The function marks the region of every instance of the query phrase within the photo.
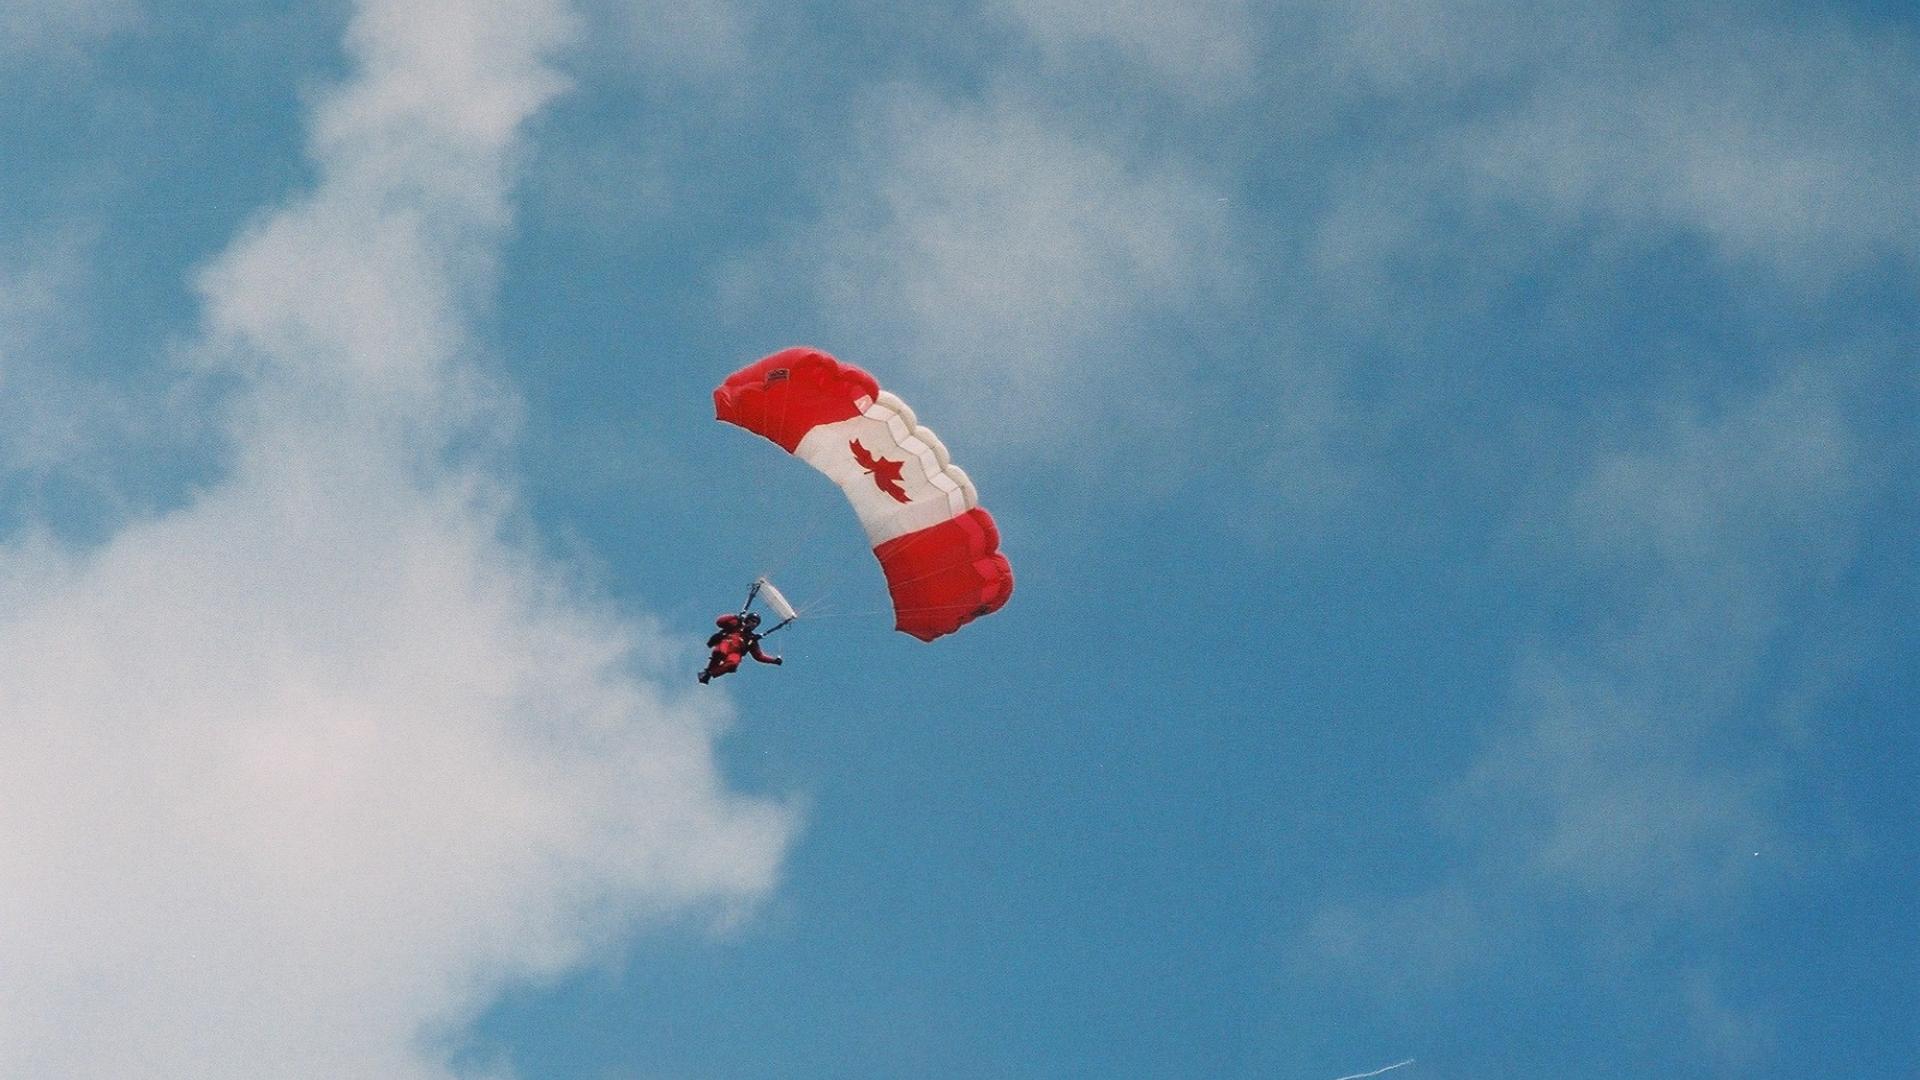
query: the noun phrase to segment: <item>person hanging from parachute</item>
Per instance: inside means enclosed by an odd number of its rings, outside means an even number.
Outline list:
[[[761,640],[797,619],[797,613],[780,593],[764,577],[754,583],[740,612],[723,614],[716,618],[718,631],[709,637],[707,644],[711,651],[706,668],[696,676],[701,684],[708,684],[710,680],[736,671],[744,658],[748,656],[761,663],[779,666],[784,662],[780,656],[768,656],[761,650]],[[751,610],[755,599],[764,595],[770,607],[782,616],[782,620],[763,634],[758,629],[762,621],[760,614]]]
[[[731,374],[713,393],[716,419],[760,436],[829,477],[850,502],[883,573],[899,631],[929,643],[1001,608],[1013,592],[1013,575],[994,519],[980,503],[973,482],[951,459],[946,447],[902,400],[882,388],[871,374],[815,348],[799,347],[778,351]],[[782,620],[767,635],[795,620],[795,611],[763,576],[756,583],[739,615],[722,616],[708,646],[714,650],[701,682],[736,670],[744,655],[769,663],[781,662],[757,652],[757,618],[748,619],[754,598],[762,596]]]
[[[750,656],[757,661],[778,666],[784,662],[780,656],[767,656],[761,649],[760,642],[764,636],[756,631],[762,620],[757,613],[748,612],[743,614],[724,614],[715,619],[720,630],[708,639],[708,646],[712,649],[706,668],[697,675],[698,681],[704,685],[712,679],[736,671],[744,656]]]

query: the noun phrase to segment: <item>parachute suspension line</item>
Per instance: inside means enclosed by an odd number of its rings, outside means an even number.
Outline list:
[[[840,611],[834,610],[818,612],[809,610],[802,614],[810,623],[831,619],[854,618],[870,619],[877,616],[902,616],[977,611],[980,605],[973,601],[960,603],[906,607],[887,607]]]
[[[972,602],[904,608],[892,606],[855,611],[814,614],[811,606],[831,599],[839,593],[840,587],[855,567],[844,560],[826,582],[816,600],[805,608],[805,617],[809,619],[861,616],[913,614],[968,610],[979,606]],[[931,529],[917,531],[889,553],[895,557],[910,550],[936,532]],[[914,584],[946,572],[944,568],[891,584],[896,587]],[[817,517],[808,535],[809,540],[818,533],[819,521]],[[907,507],[889,514],[889,520],[905,512]]]
[[[748,611],[761,596],[763,585],[769,580],[776,578],[809,551],[826,526],[821,511],[813,509],[800,512],[800,530],[756,528],[746,540],[754,546],[738,563],[757,566],[757,576],[740,611]],[[763,522],[794,517],[791,508],[777,505],[770,478],[759,470],[751,472],[753,497],[759,508],[759,520]],[[777,433],[777,441],[784,440],[790,433],[792,395],[782,395],[777,420],[769,427],[769,433]],[[792,622],[793,618],[786,618],[776,625],[776,630]]]
[[[825,619],[859,617],[866,618],[880,615],[929,613],[934,612],[968,610],[978,607],[974,602],[950,604],[919,606],[907,608],[897,608],[891,607],[857,610],[817,612],[807,608],[803,613],[803,617],[812,622]]]
[[[820,536],[825,524],[822,513],[815,510],[807,513],[805,528],[799,535],[788,539],[773,566],[764,570],[761,575],[764,579],[774,577],[788,568],[799,558],[810,551]],[[781,397],[780,417],[775,429],[779,435],[778,441],[782,446],[791,434],[789,424],[793,395],[784,393]]]
[[[804,617],[811,621],[830,618],[865,617],[880,615],[902,615],[971,610],[978,606],[977,602],[970,601],[947,604],[902,607],[892,606],[841,611],[832,610],[816,612],[814,608],[818,604],[832,597],[835,591],[831,591],[801,609]],[[898,582],[894,586],[905,586],[947,571],[943,569]],[[835,574],[835,580],[844,577],[845,570]]]
[[[821,610],[811,607],[802,610],[797,618],[803,618],[811,623],[826,619],[860,617],[864,618],[891,613],[893,608],[843,611],[827,610]]]
[[[819,583],[812,594],[814,598],[806,607],[810,607],[831,599],[837,595],[846,582],[849,575],[861,567],[861,560],[854,558],[833,559],[833,568],[827,575],[824,581]],[[816,517],[814,531],[809,536],[817,537],[820,522]]]
[[[814,594],[808,602],[798,607],[798,616],[812,620],[817,613],[831,615],[833,609],[828,605],[837,591],[833,584],[844,577],[844,571],[834,573],[826,587]]]
[[[760,577],[771,579],[777,578],[797,560],[813,551],[822,540],[830,517],[839,520],[842,512],[833,512],[817,508],[804,513],[805,526],[801,532],[788,537],[779,544],[779,552],[771,565],[764,564]],[[833,567],[816,593],[816,603],[830,599],[837,595],[851,576],[862,568],[860,559],[832,559]],[[908,548],[924,537],[917,537],[901,547]]]
[[[820,537],[824,524],[818,511],[805,514],[806,523],[804,529],[796,535],[790,535],[778,543],[778,550],[770,564],[762,562],[759,578],[772,579],[779,576],[803,555],[809,552]]]
[[[817,612],[813,609],[819,604],[831,599],[840,592],[836,585],[852,572],[850,567],[842,566],[829,578],[828,587],[813,601],[801,607],[802,615],[811,622],[826,618],[865,617],[891,614],[895,615],[970,610],[978,606],[975,602],[969,601],[949,604],[902,607],[892,606],[844,611],[832,611]],[[904,587],[946,572],[946,567],[893,583],[891,587]],[[910,549],[921,537],[914,537],[895,551]]]
[[[896,589],[947,573],[950,567],[941,567],[930,572],[896,582],[890,582],[890,588]],[[964,607],[969,605],[963,604],[956,605],[940,605],[944,607]]]
[[[753,550],[739,561],[755,566],[758,578],[774,579],[810,550],[826,526],[819,508],[801,511],[802,528],[798,531],[756,530]],[[753,491],[763,522],[781,517],[771,492],[773,486],[769,479],[757,470],[753,474]],[[784,515],[791,517],[791,510],[786,510]],[[786,404],[783,400],[783,418]]]
[[[745,531],[739,542],[747,546],[742,550],[736,550],[729,566],[715,568],[733,573],[740,565],[754,566],[765,554],[770,533],[763,523],[776,519],[778,507],[772,493],[773,486],[759,469],[744,473],[747,484],[757,511],[752,514],[754,527]],[[773,572],[760,565],[757,570],[758,577],[771,577]],[[757,587],[757,577],[755,587],[749,594],[748,605],[752,603]],[[783,550],[781,557],[783,561],[789,556]]]
[[[771,564],[759,560],[758,577],[770,579],[777,576],[808,550],[823,528],[820,514],[816,511],[805,513],[805,529],[797,535],[789,532],[779,538],[774,544],[775,550]],[[775,503],[770,493],[771,485],[763,475],[756,471],[755,493],[763,518],[774,518]],[[788,437],[792,395],[781,395],[779,418],[770,430],[779,434],[776,443]],[[754,549],[764,557],[768,546],[761,544]]]

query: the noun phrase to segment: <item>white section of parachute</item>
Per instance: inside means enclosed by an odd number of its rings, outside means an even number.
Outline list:
[[[797,612],[780,591],[766,577],[760,577],[755,584],[755,596],[759,599],[764,600],[768,607],[778,615],[782,621],[791,620],[797,617]]]
[[[799,443],[794,453],[839,485],[853,506],[873,546],[945,522],[979,505],[975,489],[964,471],[950,461],[948,451],[932,431],[919,425],[910,407],[884,389],[874,400],[860,402],[862,414],[850,419],[814,427]],[[856,455],[883,463],[876,470],[865,467]],[[888,474],[898,465],[897,481]]]

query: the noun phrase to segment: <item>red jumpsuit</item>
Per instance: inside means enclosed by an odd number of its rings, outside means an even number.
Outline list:
[[[760,635],[748,629],[739,616],[734,614],[725,614],[715,619],[720,632],[710,637],[708,643],[712,650],[706,669],[699,675],[699,682],[706,683],[712,678],[735,672],[744,656],[750,655],[758,662],[778,665],[782,662],[780,658],[767,656],[760,649]]]

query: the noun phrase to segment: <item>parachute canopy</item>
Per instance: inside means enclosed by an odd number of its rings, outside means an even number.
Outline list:
[[[717,418],[762,436],[819,470],[839,485],[856,512],[886,577],[899,630],[928,642],[1001,607],[1011,594],[1013,579],[993,518],[980,506],[971,480],[950,459],[946,448],[900,399],[880,388],[874,377],[819,350],[801,347],[777,352],[732,374],[713,392]]]
[[[797,612],[780,591],[766,577],[761,577],[756,580],[753,590],[753,596],[764,601],[783,622],[797,618]]]

